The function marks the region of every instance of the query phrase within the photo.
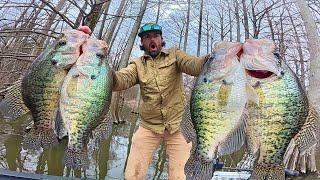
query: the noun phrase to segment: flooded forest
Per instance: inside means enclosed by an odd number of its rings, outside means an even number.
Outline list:
[[[316,0],[170,0],[27,0],[0,0],[0,104],[5,98],[9,90],[23,78],[29,66],[39,55],[52,46],[64,31],[78,28],[82,26],[88,26],[92,32],[91,37],[105,41],[107,45],[107,62],[111,68],[116,71],[127,66],[133,59],[142,56],[144,52],[140,48],[141,42],[138,36],[139,28],[146,23],[154,22],[162,26],[162,34],[166,48],[176,47],[194,56],[200,56],[211,54],[216,42],[225,41],[242,43],[249,39],[269,39],[275,42],[277,51],[284,62],[289,65],[301,84],[301,88],[306,91],[309,102],[320,113],[320,2]],[[13,109],[9,113],[14,114],[14,118],[7,118],[4,114],[0,114],[0,169],[36,174],[74,178],[103,179],[124,179],[124,174],[131,145],[131,138],[139,125],[140,117],[139,111],[143,102],[138,84],[126,90],[113,92],[108,116],[113,122],[111,134],[100,141],[99,145],[89,140],[88,149],[89,166],[87,170],[73,170],[64,166],[62,162],[68,141],[64,139],[60,140],[58,145],[50,148],[33,151],[29,151],[23,148],[23,140],[32,123],[31,113],[27,110]],[[162,142],[154,155],[152,162],[149,167],[146,179],[168,179],[168,159]],[[230,169],[234,168],[242,158],[244,151],[243,147],[239,152],[222,157],[224,164]],[[189,100],[196,78],[183,73],[185,98]],[[290,179],[320,179],[319,172],[304,174],[298,177],[290,177]],[[317,141],[316,150],[316,167],[320,170],[320,145]],[[313,135],[319,140],[320,136],[319,130]]]

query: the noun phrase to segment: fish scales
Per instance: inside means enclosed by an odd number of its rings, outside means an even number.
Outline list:
[[[62,119],[69,135],[68,142],[68,146],[65,155],[64,163],[68,167],[77,169],[84,168],[84,169],[88,167],[89,163],[87,152],[87,146],[89,139],[96,127],[102,123],[102,118],[108,110],[111,101],[112,75],[111,70],[107,62],[106,55],[107,51],[106,48],[107,46],[105,42],[89,38],[83,46],[83,53],[78,60],[75,66],[71,68],[63,82],[60,103],[61,113]],[[109,133],[111,129],[107,127],[104,133]]]
[[[297,77],[286,63],[282,62],[282,60],[276,52],[276,48],[273,41],[265,39],[252,39],[245,42],[243,48],[243,53],[240,59],[241,62],[247,70],[248,78],[252,83],[258,95],[259,102],[256,104],[250,103],[248,106],[249,115],[246,140],[247,152],[243,160],[237,166],[241,168],[253,168],[253,172],[251,178],[256,179],[285,179],[285,173],[283,163],[284,155],[291,140],[301,129],[308,116],[309,108],[307,97]],[[259,162],[254,164],[256,158]]]
[[[57,139],[53,129],[53,123],[56,118],[60,95],[60,88],[68,70],[76,61],[80,55],[80,47],[88,37],[88,35],[82,32],[75,30],[70,30],[63,33],[61,37],[50,47],[37,57],[29,67],[22,80],[21,93],[25,104],[31,112],[34,122],[34,126],[24,139],[24,148],[29,149],[34,149],[45,148],[51,144],[57,144]]]
[[[188,179],[211,179],[213,171],[213,165],[215,160],[221,155],[234,150],[227,147],[227,139],[235,140],[237,138],[229,138],[232,133],[238,128],[241,123],[241,117],[244,111],[247,100],[246,87],[246,79],[244,69],[238,61],[236,54],[239,52],[242,46],[240,43],[234,43],[222,42],[216,45],[213,58],[208,60],[204,66],[196,82],[191,96],[190,107],[191,118],[196,134],[193,150],[185,166],[185,173]],[[241,146],[234,146],[235,149]],[[186,124],[190,123],[182,123]]]
[[[261,127],[261,134],[262,138],[261,143],[263,143],[265,147],[266,154],[262,154],[264,161],[270,161],[270,163],[276,163],[281,164],[282,158],[291,139],[297,132],[301,127],[308,112],[308,103],[305,94],[301,93],[301,87],[297,85],[296,81],[290,73],[292,72],[288,72],[280,79],[275,81],[267,82],[261,82],[261,88],[257,89],[257,91],[262,91],[265,97],[269,97],[261,100],[259,109],[263,110],[260,115],[257,127]]]

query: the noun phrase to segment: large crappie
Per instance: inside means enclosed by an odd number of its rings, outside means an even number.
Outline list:
[[[97,127],[101,123],[103,115],[105,115],[110,105],[112,89],[112,74],[107,61],[107,45],[104,41],[93,39],[88,39],[82,47],[83,53],[68,73],[63,83],[61,90],[60,108],[62,119],[68,133],[68,144],[65,156],[64,162],[67,167],[78,169],[88,167],[89,163],[87,152],[87,145],[93,129]]]
[[[252,39],[245,42],[243,46],[243,53],[241,56],[240,61],[247,70],[251,81],[259,97],[259,104],[254,104],[250,103],[248,107],[249,117],[247,123],[247,155],[246,160],[241,162],[242,167],[251,160],[251,167],[256,157],[259,161],[253,168],[252,179],[285,179],[285,173],[283,165],[283,157],[290,140],[298,133],[306,119],[308,114],[308,103],[306,95],[300,84],[298,79],[291,69],[283,62],[275,52],[276,47],[273,41],[265,39],[256,40]]]
[[[53,123],[56,118],[60,95],[60,88],[69,68],[74,64],[80,55],[81,46],[88,37],[88,35],[80,31],[74,30],[69,30],[64,32],[60,38],[53,45],[38,56],[29,67],[22,80],[21,91],[25,105],[30,109],[33,118],[34,124],[33,128],[28,133],[24,141],[24,148],[29,149],[38,149],[41,147],[45,148],[51,144],[57,142],[57,139],[52,128],[53,128]]]
[[[230,153],[240,148],[243,142],[241,137],[244,136],[245,123],[242,118],[245,113],[245,107],[247,100],[247,91],[245,70],[238,61],[237,53],[242,50],[242,43],[220,42],[215,45],[213,52],[214,56],[205,63],[192,92],[190,107],[192,123],[196,131],[196,141],[190,157],[185,166],[185,173],[188,179],[211,179],[213,172],[213,164],[216,158],[222,155]]]

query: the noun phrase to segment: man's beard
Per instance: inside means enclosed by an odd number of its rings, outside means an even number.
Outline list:
[[[157,57],[158,56],[160,52],[156,51],[158,52],[149,52],[149,55],[153,58]]]

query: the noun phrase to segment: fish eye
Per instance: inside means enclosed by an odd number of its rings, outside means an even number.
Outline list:
[[[207,78],[205,77],[204,76],[203,82],[206,83],[208,82]]]
[[[103,59],[105,56],[102,54],[101,53],[97,53],[96,56],[101,59]]]
[[[68,43],[65,41],[59,41],[58,45],[60,46],[64,46]]]
[[[281,53],[277,52],[272,53],[275,54],[273,55],[279,59],[281,58],[280,55],[280,54]]]

